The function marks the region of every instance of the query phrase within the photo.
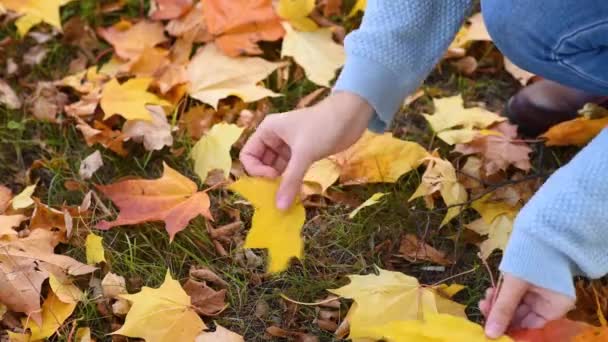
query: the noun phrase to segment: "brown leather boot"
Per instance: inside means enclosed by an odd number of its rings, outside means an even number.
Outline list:
[[[522,89],[509,100],[505,108],[503,115],[509,119],[512,123],[518,125],[518,129],[521,134],[525,136],[534,137],[543,133],[552,126],[560,122],[570,120],[577,116],[577,111],[587,103],[592,103],[601,104],[608,103],[608,96],[600,96],[591,94],[572,88],[567,87],[558,83],[548,80],[542,79]]]

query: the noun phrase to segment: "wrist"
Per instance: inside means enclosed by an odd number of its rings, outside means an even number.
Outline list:
[[[374,108],[362,97],[354,93],[346,91],[336,91],[326,98],[320,105],[327,107],[328,112],[337,117],[348,121],[352,124],[360,123],[366,127],[373,116],[374,112]]]

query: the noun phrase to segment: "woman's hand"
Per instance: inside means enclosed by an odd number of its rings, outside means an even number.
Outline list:
[[[575,300],[563,294],[535,286],[521,279],[505,273],[503,282],[497,295],[495,293],[495,288],[489,288],[484,299],[480,301],[479,306],[480,310],[487,319],[485,330],[487,336],[491,338],[497,338],[503,335],[508,328],[519,329],[541,328],[549,321],[561,318],[574,307]]]
[[[311,164],[318,160],[343,150],[356,142],[365,130],[373,113],[372,107],[363,99],[357,95],[346,92],[336,92],[314,106],[279,114],[269,115],[261,124],[245,145],[240,154],[240,158],[247,172],[251,175],[272,178],[282,176],[281,184],[278,192],[276,201],[277,207],[284,210],[289,208],[295,197],[299,194],[303,178]]]

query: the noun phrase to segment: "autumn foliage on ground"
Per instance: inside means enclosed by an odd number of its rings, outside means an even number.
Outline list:
[[[576,152],[576,148],[546,146],[583,146],[607,124],[607,112],[588,104],[577,119],[555,126],[537,139],[522,139],[516,128],[498,114],[507,97],[536,78],[501,56],[492,43],[479,12],[471,16],[425,84],[407,98],[389,133],[367,133],[349,149],[314,163],[306,175],[300,200],[284,213],[273,206],[279,181],[248,177],[235,155],[267,114],[313,105],[326,95],[345,61],[344,36],[359,25],[366,1],[315,0],[0,0],[0,321],[2,341],[216,341],[221,342],[269,340],[318,341],[484,341],[483,318],[476,306],[485,289],[499,280],[496,267],[509,238],[516,214],[546,178]],[[568,319],[552,322],[542,330],[512,331],[503,341],[605,341],[607,337],[608,290],[602,283],[577,281],[578,304]]]

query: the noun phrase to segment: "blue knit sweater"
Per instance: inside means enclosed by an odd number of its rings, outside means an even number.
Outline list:
[[[554,173],[522,210],[515,221],[514,229],[500,267],[501,271],[520,277],[538,286],[546,288],[574,297],[575,292],[571,276],[580,274],[596,278],[608,273],[608,189],[608,131],[605,130],[569,163]],[[367,8],[361,27],[349,35],[345,42],[348,60],[333,90],[352,92],[366,99],[376,111],[370,125],[371,130],[382,131],[387,127],[406,95],[416,90],[443,54],[469,11],[472,0],[368,0]]]

